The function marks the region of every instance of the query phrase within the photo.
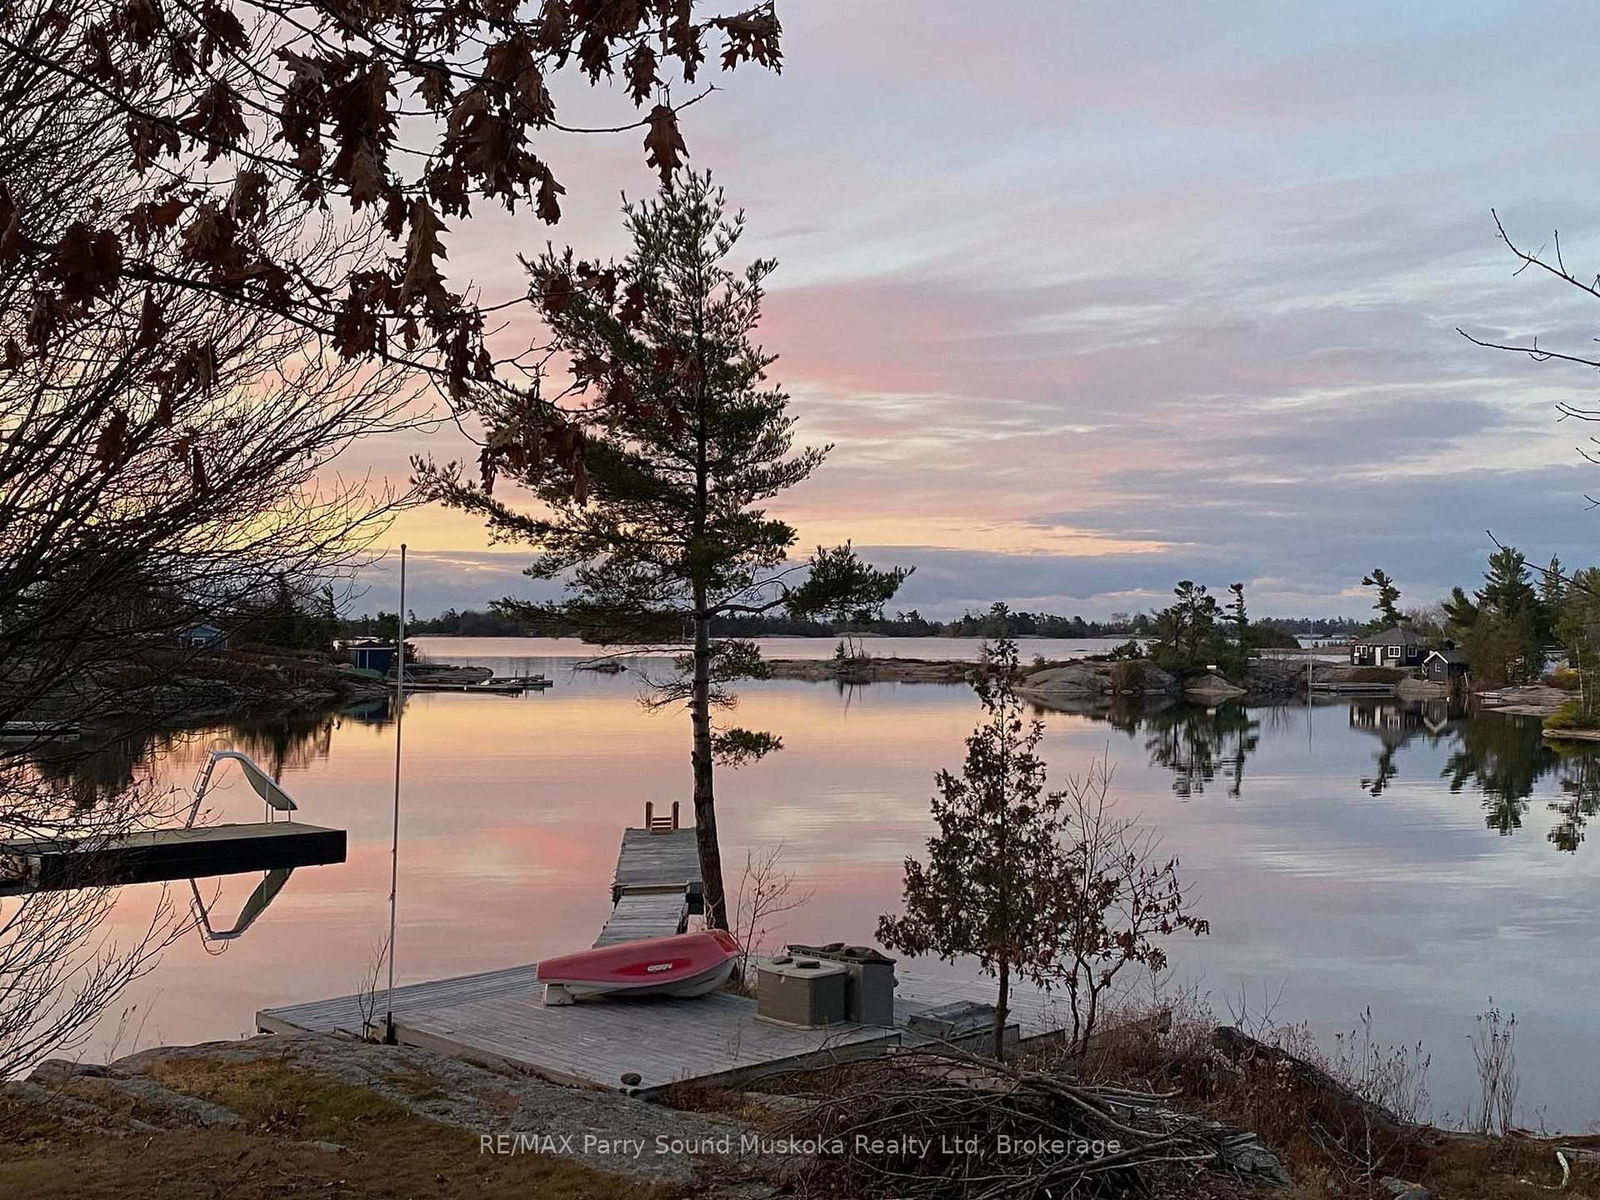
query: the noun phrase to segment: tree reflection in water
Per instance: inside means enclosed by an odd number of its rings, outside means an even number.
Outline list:
[[[1172,789],[1177,796],[1186,799],[1202,793],[1221,776],[1228,796],[1236,798],[1242,794],[1245,761],[1259,747],[1261,723],[1256,711],[1269,713],[1269,724],[1277,724],[1277,716],[1273,709],[1252,710],[1231,702],[1213,707],[1165,702],[1141,704],[1121,697],[1112,707],[1079,712],[1104,721],[1133,737],[1142,735],[1151,764],[1173,772]]]
[[[1457,698],[1417,701],[1366,698],[1349,701],[1349,725],[1351,729],[1377,736],[1382,747],[1376,756],[1376,774],[1360,779],[1360,786],[1371,796],[1379,798],[1398,774],[1397,752],[1407,744],[1419,740],[1433,746],[1457,733],[1466,720],[1467,712],[1464,702]]]
[[[158,759],[198,768],[213,749],[226,747],[246,753],[277,780],[285,770],[299,770],[330,755],[333,733],[346,722],[383,726],[392,723],[391,701],[380,700],[356,707],[250,718],[198,729],[142,731],[134,735],[114,730],[86,730],[79,741],[57,745],[45,744],[33,757],[36,769],[43,775],[70,785],[79,804],[91,805],[129,790]]]
[[[1548,804],[1549,809],[1559,815],[1560,820],[1549,832],[1549,839],[1559,850],[1574,852],[1583,840],[1587,820],[1600,812],[1600,756],[1592,745],[1557,744],[1559,783],[1563,794],[1561,799]]]
[[[1241,796],[1246,758],[1258,748],[1260,723],[1243,705],[1225,704],[1214,707],[1170,709],[1152,716],[1144,723],[1145,745],[1152,763],[1173,771],[1173,792],[1182,799],[1201,794],[1221,774],[1228,797]]]
[[[1521,828],[1523,816],[1538,781],[1556,770],[1562,758],[1542,735],[1540,720],[1490,713],[1461,723],[1455,746],[1440,774],[1455,794],[1470,784],[1482,793],[1488,827],[1505,836]],[[1575,832],[1575,839],[1563,849],[1574,849],[1582,834]]]
[[[1600,813],[1600,746],[1551,742],[1543,737],[1539,718],[1470,711],[1462,698],[1411,701],[1382,698],[1360,698],[1332,703],[1347,706],[1349,729],[1378,739],[1373,770],[1358,779],[1362,791],[1380,798],[1401,773],[1402,750],[1408,746],[1444,747],[1448,753],[1440,775],[1454,795],[1473,790],[1481,796],[1487,827],[1505,836],[1518,831],[1540,781],[1552,779],[1562,795],[1547,806],[1557,819],[1547,838],[1556,849],[1573,853],[1583,841],[1588,821]],[[1134,739],[1142,737],[1151,765],[1172,773],[1172,791],[1180,798],[1199,796],[1220,779],[1229,798],[1243,796],[1246,760],[1259,749],[1263,734],[1287,734],[1289,725],[1299,725],[1305,705],[1245,706],[1234,702],[1213,707],[1159,701],[1142,705],[1122,700],[1108,708],[1087,703],[1059,708],[1112,725]]]

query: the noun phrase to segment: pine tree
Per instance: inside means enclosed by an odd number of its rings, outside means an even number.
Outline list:
[[[765,674],[755,643],[710,638],[715,619],[777,612],[851,620],[878,615],[909,571],[870,568],[847,544],[818,552],[807,563],[790,561],[796,530],[766,512],[766,503],[812,475],[828,448],[794,448],[788,395],[767,381],[774,358],[753,341],[772,260],[756,260],[740,271],[729,263],[743,230],[743,214],[730,216],[709,175],[676,174],[653,201],[623,206],[632,249],[622,263],[596,264],[551,250],[531,265],[532,293],[549,328],[551,351],[568,359],[572,378],[560,422],[531,423],[525,403],[484,412],[489,426],[481,484],[465,483],[458,465],[416,464],[432,495],[485,517],[495,534],[528,541],[541,552],[527,575],[566,582],[567,598],[554,606],[502,600],[496,609],[525,619],[568,622],[590,640],[611,644],[677,642],[687,628],[691,644],[672,677],[655,681],[647,701],[654,707],[687,707],[690,716],[693,798],[707,923],[728,927],[715,810],[714,766],[748,763],[781,746],[773,734],[713,724],[713,712],[735,706],[731,683]],[[492,496],[494,478],[504,473],[534,492],[541,510],[531,515]],[[550,443],[581,430],[581,454],[555,453]]]
[[[1501,547],[1489,556],[1484,585],[1476,594],[1477,616],[1465,640],[1469,663],[1475,677],[1490,683],[1525,683],[1537,678],[1542,670],[1544,645],[1549,636],[1546,619],[1524,555],[1513,547]]]
[[[1467,596],[1464,590],[1459,585],[1452,588],[1451,596],[1440,603],[1445,616],[1447,633],[1458,641],[1464,640],[1478,619],[1479,613],[1477,604]]]
[[[1362,586],[1377,588],[1377,596],[1373,606],[1379,614],[1382,623],[1386,628],[1401,625],[1402,617],[1397,605],[1401,593],[1391,578],[1382,569],[1374,569],[1362,579]]]
[[[1538,592],[1538,607],[1539,629],[1542,644],[1557,640],[1557,629],[1568,588],[1568,581],[1564,575],[1559,555],[1553,555],[1548,566],[1541,571]]]
[[[1163,668],[1180,672],[1191,672],[1201,669],[1222,657],[1222,644],[1216,627],[1222,612],[1215,597],[1210,595],[1205,585],[1182,579],[1174,588],[1175,603],[1152,617],[1152,658]]]
[[[1042,721],[1023,722],[1023,704],[1013,688],[1019,666],[1015,644],[1004,639],[989,652],[986,671],[974,685],[986,718],[967,740],[967,753],[961,777],[939,771],[932,815],[939,831],[928,844],[928,864],[909,858],[905,862],[904,916],[885,915],[879,922],[878,937],[883,944],[912,955],[975,956],[985,972],[998,978],[999,996],[993,1032],[993,1054],[1001,1058],[1012,974],[1039,981],[1051,964],[1042,955],[1046,941],[1043,909],[1033,901],[1037,875],[1062,866],[1052,857],[1060,852],[1060,798],[1045,795],[1045,765],[1036,752],[1043,735]]]
[[[1227,607],[1227,619],[1232,626],[1232,637],[1227,658],[1230,669],[1236,673],[1244,671],[1248,664],[1252,646],[1250,629],[1243,582],[1236,582],[1229,585],[1231,600]]]

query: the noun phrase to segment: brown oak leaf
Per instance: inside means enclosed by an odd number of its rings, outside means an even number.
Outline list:
[[[648,119],[648,131],[644,140],[648,164],[657,168],[663,184],[670,182],[672,172],[682,164],[682,159],[689,156],[680,133],[675,112],[667,105],[658,104],[652,110]]]

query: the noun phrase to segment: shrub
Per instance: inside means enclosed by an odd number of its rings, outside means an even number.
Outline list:
[[[1579,691],[1581,684],[1579,673],[1575,670],[1563,667],[1546,674],[1541,681],[1544,685],[1571,693]]]
[[[1579,699],[1575,698],[1563,703],[1555,712],[1545,719],[1544,728],[1549,730],[1578,729],[1600,729],[1600,721],[1594,713],[1585,713]]]
[[[1141,693],[1145,690],[1144,663],[1137,661],[1120,660],[1115,662],[1110,673],[1110,677],[1113,691],[1119,693]]]

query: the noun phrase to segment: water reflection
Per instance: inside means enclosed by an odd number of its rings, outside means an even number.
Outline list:
[[[1547,838],[1559,851],[1574,852],[1583,841],[1588,821],[1600,812],[1600,746],[1555,744],[1544,738],[1539,719],[1473,711],[1461,697],[1419,701],[1364,697],[1318,703],[1317,708],[1346,707],[1348,729],[1378,740],[1370,765],[1354,778],[1355,785],[1368,796],[1381,799],[1405,775],[1408,750],[1420,749],[1412,769],[1443,780],[1452,794],[1477,793],[1485,810],[1485,826],[1504,836],[1518,831],[1541,780],[1553,780],[1561,796],[1546,806],[1558,819]],[[199,765],[211,749],[227,746],[244,751],[277,779],[329,759],[339,730],[351,725],[379,729],[393,724],[393,703],[388,698],[349,708],[247,719],[202,730],[128,734],[101,731],[67,747],[43,746],[36,759],[39,771],[72,787],[84,805],[132,787],[143,763],[166,759],[179,766]],[[1090,702],[1034,705],[1041,715],[1060,713],[1104,723],[1142,746],[1150,764],[1170,776],[1170,792],[1185,801],[1218,789],[1230,799],[1246,797],[1247,765],[1262,747],[1264,735],[1276,742],[1292,737],[1297,727],[1310,734],[1311,707],[1295,704],[1249,706],[1231,702],[1213,706],[1119,696],[1111,706]],[[839,689],[847,708],[860,688],[851,685]],[[1444,751],[1443,768],[1436,771],[1439,750]]]
[[[287,771],[299,771],[330,756],[336,731],[350,723],[382,728],[393,722],[392,701],[383,699],[345,708],[288,713],[243,719],[202,729],[143,729],[133,732],[110,729],[86,730],[78,742],[45,744],[28,755],[41,775],[69,789],[76,803],[87,805],[112,799],[135,786],[145,765],[164,759],[180,766],[199,766],[213,749],[227,747],[245,752],[277,780]]]
[[[98,809],[115,813],[135,793],[145,792],[144,819],[162,827],[176,822],[189,802],[183,793],[182,771],[209,763],[214,749],[241,751],[275,781],[329,759],[337,731],[349,725],[383,726],[393,723],[392,703],[386,699],[345,708],[256,717],[199,730],[87,730],[73,743],[43,743],[24,754],[32,769],[55,785],[72,805],[84,812]],[[209,900],[202,894],[201,879],[190,879],[192,924],[207,954],[219,953],[250,929],[284,890],[296,868],[287,866],[268,869],[229,923],[216,913],[223,888],[215,875],[205,878]],[[167,786],[153,789],[160,802],[148,801],[152,780],[164,774]]]
[[[1561,798],[1546,804],[1559,820],[1547,837],[1556,849],[1572,853],[1582,843],[1587,822],[1600,812],[1600,747],[1552,743],[1543,737],[1539,719],[1473,711],[1462,697],[1416,701],[1369,697],[1321,703],[1318,708],[1346,706],[1348,729],[1378,740],[1370,766],[1354,778],[1357,788],[1377,799],[1406,777],[1407,759],[1411,759],[1411,779],[1443,778],[1452,794],[1475,793],[1482,799],[1487,827],[1505,836],[1518,831],[1540,781],[1551,780],[1560,788]],[[1042,712],[1065,712],[1103,722],[1142,743],[1151,765],[1169,774],[1171,791],[1182,800],[1197,797],[1219,786],[1230,799],[1246,796],[1247,762],[1261,749],[1264,734],[1276,741],[1288,737],[1296,724],[1309,735],[1312,710],[1304,705],[1248,706],[1236,703],[1208,706],[1169,702],[1144,704],[1120,702],[1111,706],[1036,706]],[[1437,770],[1439,750],[1445,753],[1443,770]]]
[[[267,871],[241,908],[237,917],[229,927],[218,928],[212,917],[216,898],[215,893],[209,902],[202,897],[198,881],[194,879],[189,880],[192,896],[192,910],[202,942],[208,953],[218,954],[226,949],[226,944],[244,935],[277,897],[293,874],[294,868],[285,867]]]
[[[1399,773],[1398,759],[1400,750],[1411,743],[1420,741],[1428,745],[1436,745],[1453,733],[1468,715],[1464,699],[1453,697],[1422,701],[1399,701],[1387,699],[1360,698],[1349,701],[1349,724],[1351,729],[1376,736],[1382,745],[1375,757],[1375,773],[1361,778],[1359,786],[1371,796],[1380,798]]]
[[[1205,707],[1171,702],[1045,712],[1045,756],[1059,777],[1108,752],[1117,769],[1117,800],[1150,820],[1195,879],[1215,935],[1186,949],[1179,970],[1220,994],[1288,986],[1282,1010],[1331,1032],[1372,1004],[1392,1041],[1427,1038],[1442,1106],[1460,1112],[1477,1088],[1464,1036],[1489,991],[1527,1020],[1523,1093],[1559,1128],[1595,1119],[1593,1078],[1600,1065],[1582,1003],[1600,944],[1588,915],[1600,859],[1584,842],[1600,793],[1596,758],[1542,745],[1537,721],[1363,698],[1360,702]],[[607,914],[619,829],[638,822],[644,803],[686,799],[689,773],[682,721],[640,708],[635,678],[570,674],[570,659],[480,660],[502,675],[545,670],[559,685],[541,696],[421,695],[408,699],[397,964],[401,983],[505,967],[589,944]],[[814,895],[782,931],[801,940],[869,941],[878,916],[900,903],[904,859],[924,849],[933,771],[958,762],[977,713],[969,688],[887,683],[843,689],[799,681],[755,681],[741,693],[743,720],[785,735],[786,749],[768,761],[725,776],[718,820],[728,862],[782,842],[787,865]],[[157,776],[182,789],[208,745],[233,744],[283,768],[307,820],[348,830],[350,854],[342,867],[298,870],[244,937],[222,943],[186,938],[129,1001],[157,1004],[145,1042],[191,1042],[240,1034],[257,1008],[355,992],[387,932],[394,727],[383,708],[212,728],[168,743]],[[1506,790],[1511,759],[1532,756],[1533,792],[1520,784],[1521,830],[1504,839],[1486,829],[1485,788]],[[200,885],[214,933],[238,927],[260,873]],[[138,929],[149,894],[128,888],[119,928]],[[228,945],[225,971],[204,953]]]
[[[1560,850],[1573,852],[1582,841],[1587,820],[1600,812],[1600,755],[1580,749],[1576,752],[1561,752],[1558,766],[1560,787],[1563,794],[1559,800],[1548,802],[1547,807],[1561,819],[1548,833],[1549,841]]]
[[[1239,798],[1243,792],[1245,760],[1259,748],[1261,723],[1253,711],[1235,703],[1208,707],[1171,708],[1143,716],[1140,722],[1151,764],[1172,771],[1174,794],[1183,799],[1202,794],[1220,775],[1228,797]]]

